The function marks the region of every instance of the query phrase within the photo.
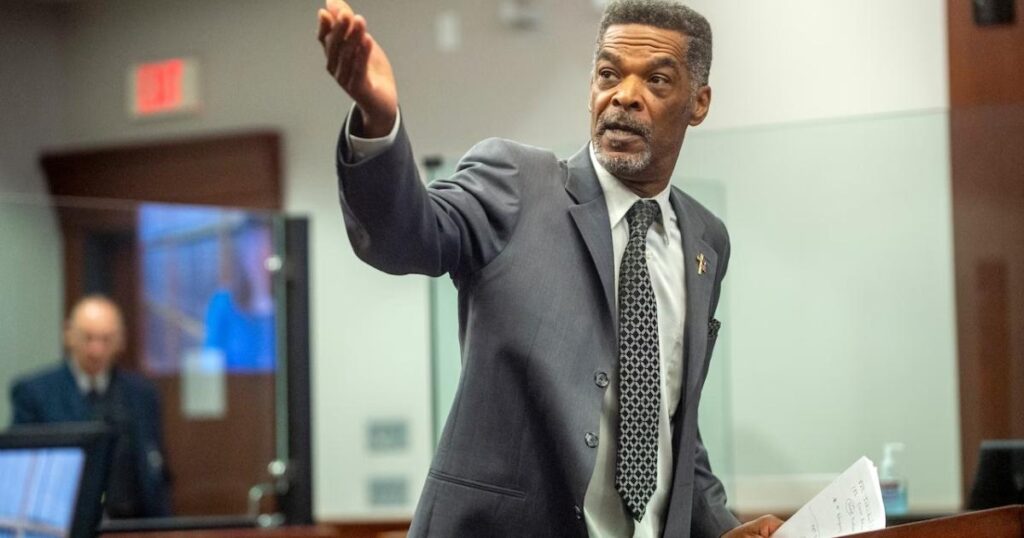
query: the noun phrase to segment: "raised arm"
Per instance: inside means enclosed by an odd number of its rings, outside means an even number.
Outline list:
[[[418,273],[435,276],[448,273],[457,278],[470,275],[495,258],[507,244],[519,215],[520,164],[538,157],[522,158],[523,147],[494,139],[478,144],[463,158],[454,176],[425,188],[419,177],[411,145],[399,118],[394,73],[383,50],[367,31],[366,20],[341,0],[328,0],[325,8],[318,10],[318,37],[323,47],[329,73],[355,102],[356,106],[339,138],[337,160],[340,200],[351,244],[359,257],[380,270],[395,274]]]
[[[397,89],[393,72],[387,56],[368,31],[366,19],[361,15],[356,14],[348,4],[341,0],[326,0],[326,7],[318,10],[318,38],[323,47],[327,70],[340,86],[355,102],[361,113],[362,125],[352,125],[355,134],[368,138],[385,137],[392,129],[397,117],[398,109]]]

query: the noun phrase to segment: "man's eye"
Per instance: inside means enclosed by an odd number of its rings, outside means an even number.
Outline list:
[[[604,70],[599,71],[599,76],[603,79],[611,79],[615,77],[615,76],[614,72],[608,69],[604,69]]]
[[[670,81],[669,80],[668,78],[662,75],[655,75],[650,78],[651,82],[655,84],[666,84]]]

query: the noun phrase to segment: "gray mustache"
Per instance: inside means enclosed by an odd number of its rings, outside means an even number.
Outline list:
[[[647,140],[650,135],[650,128],[626,114],[615,114],[603,118],[599,121],[598,128],[598,134],[602,134],[609,129],[623,130],[640,136]]]

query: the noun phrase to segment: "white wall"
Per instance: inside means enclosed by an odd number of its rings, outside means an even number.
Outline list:
[[[367,506],[363,482],[368,475],[391,470],[423,478],[430,455],[427,288],[425,279],[388,277],[363,266],[349,251],[337,208],[332,157],[337,130],[348,103],[326,74],[314,34],[316,1],[230,0],[84,0],[63,8],[57,28],[66,58],[66,75],[52,78],[62,89],[68,119],[66,137],[54,138],[73,146],[102,144],[268,126],[283,132],[287,209],[312,217],[312,296],[315,418],[316,513],[321,517],[388,515]],[[594,32],[599,17],[587,0],[537,2],[546,19],[535,33],[509,31],[497,22],[497,2],[392,0],[355,3],[395,63],[405,120],[420,155],[431,153],[459,154],[482,137],[499,135],[565,151],[585,143],[587,124],[586,98]],[[940,108],[946,105],[944,6],[939,0],[832,2],[800,1],[753,2],[702,0],[693,4],[707,13],[717,33],[716,63],[713,69],[714,105],[705,130]],[[124,116],[124,72],[132,62],[192,54],[202,62],[204,112],[196,117],[135,124]],[[411,455],[385,460],[369,456],[363,436],[365,422],[377,417],[402,418],[411,423],[413,444]],[[462,50],[450,54],[433,48],[433,17],[453,8],[462,15]],[[781,445],[786,460],[799,461],[816,447],[805,443]],[[736,394],[733,409],[760,405],[760,400]],[[954,418],[943,415],[935,427],[947,434],[956,430]],[[862,421],[858,408],[837,409],[841,420]],[[934,177],[935,186],[949,178]]]
[[[0,5],[0,81],[0,158],[0,241],[4,254],[0,256],[0,298],[5,306],[0,311],[0,380],[6,380],[56,361],[61,351],[60,339],[63,302],[62,257],[55,215],[44,203],[47,190],[37,160],[40,149],[59,140],[63,106],[57,86],[61,66],[58,37],[47,25],[56,11],[5,3]],[[10,423],[10,409],[6,386],[0,396],[0,430]]]
[[[867,115],[948,107],[948,86],[945,2],[939,0],[907,0],[896,2],[883,0],[831,1],[809,0],[760,1],[740,0],[692,0],[689,4],[703,13],[712,24],[715,39],[714,62],[712,69],[713,107],[705,128],[737,127]]]

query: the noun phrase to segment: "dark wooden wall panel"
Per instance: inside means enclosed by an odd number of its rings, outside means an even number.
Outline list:
[[[172,499],[175,514],[180,516],[245,514],[249,489],[261,480],[266,481],[269,477],[266,466],[274,454],[275,379],[271,374],[228,374],[226,381],[226,413],[221,419],[189,420],[181,412],[181,377],[176,375],[159,377],[154,380],[163,399],[165,431],[172,433],[165,441],[173,480]]]
[[[985,439],[1024,438],[1024,249],[1024,104],[952,109],[951,114],[952,165],[955,262],[957,287],[962,459],[965,498],[972,483],[980,442]]]
[[[1019,103],[1024,102],[1024,16],[1024,0],[1015,0],[1017,24],[998,26],[976,26],[973,20],[972,0],[947,0],[949,39],[950,93],[952,108],[980,105]]]
[[[282,209],[280,170],[279,136],[273,132],[220,136],[100,149],[65,151],[43,155],[41,160],[53,195],[106,199],[216,205],[265,209]]]
[[[972,484],[979,446],[983,439],[1024,438],[1024,235],[1024,22],[1024,0],[1016,0],[1016,23],[1002,26],[978,26],[973,22],[972,1],[948,0],[949,60],[951,101],[950,130],[960,387],[962,474],[965,500]]]

